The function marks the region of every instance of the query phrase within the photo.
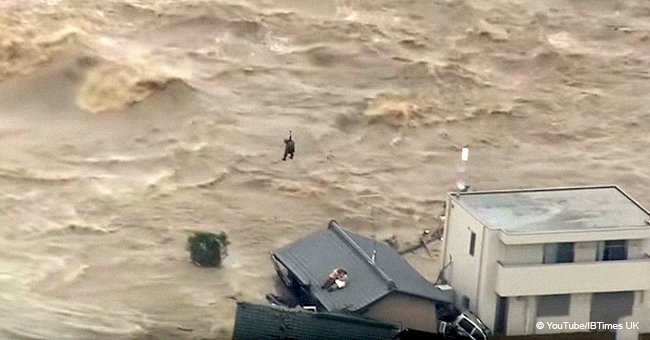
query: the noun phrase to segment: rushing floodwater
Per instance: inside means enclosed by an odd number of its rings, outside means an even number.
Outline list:
[[[182,0],[39,1],[4,0],[0,4],[0,338],[78,339],[230,337],[236,300],[259,301],[277,285],[268,252],[322,227],[333,217],[352,230],[381,239],[396,235],[401,242],[417,236],[421,229],[439,227],[445,192],[453,188],[460,148],[467,143],[471,148],[467,177],[473,188],[488,189],[616,183],[643,203],[650,206],[650,4],[646,1],[253,1],[249,2]],[[185,242],[192,230],[225,230],[231,238],[230,256],[221,270],[201,269],[188,264]],[[294,161],[280,162],[287,130],[293,130],[297,148]]]

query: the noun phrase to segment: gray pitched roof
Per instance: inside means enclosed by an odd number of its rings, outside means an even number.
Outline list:
[[[415,296],[430,300],[448,303],[452,302],[450,296],[438,290],[405,261],[393,248],[383,243],[345,230],[338,225],[336,221],[331,221],[327,229],[317,232],[284,247],[274,253],[275,258],[292,271],[303,284],[310,285],[312,295],[329,311],[358,311],[372,304],[388,294],[396,292]],[[348,272],[348,279],[346,288],[331,291],[320,289],[332,270],[338,267],[345,267]],[[375,262],[371,261],[373,249],[377,250]]]
[[[233,339],[244,340],[307,339],[342,339],[361,340],[366,339],[371,340],[394,339],[400,330],[397,326],[343,314],[320,313],[267,305],[260,305],[238,302],[234,328]]]

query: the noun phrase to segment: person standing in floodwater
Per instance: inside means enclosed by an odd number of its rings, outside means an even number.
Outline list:
[[[285,149],[283,159],[281,160],[286,161],[287,155],[289,155],[291,160],[292,158],[293,160],[295,149],[295,144],[293,140],[292,139],[292,133],[290,129],[289,134],[289,138],[284,140],[285,145]]]

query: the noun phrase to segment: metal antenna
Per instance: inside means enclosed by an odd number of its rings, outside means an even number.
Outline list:
[[[468,144],[462,148],[461,155],[461,159],[458,168],[458,177],[456,185],[458,191],[462,192],[467,190],[468,188],[465,177],[466,168],[466,164],[468,160],[469,156],[469,151]]]
[[[373,237],[373,251],[371,259],[371,260],[374,265],[375,261],[377,252],[376,247],[377,240]]]

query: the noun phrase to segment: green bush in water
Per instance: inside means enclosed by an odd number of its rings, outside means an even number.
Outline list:
[[[187,247],[190,253],[191,260],[201,266],[220,266],[223,260],[227,255],[227,246],[230,242],[228,241],[227,236],[222,230],[219,234],[208,232],[195,232],[194,235],[188,238],[188,245]]]

